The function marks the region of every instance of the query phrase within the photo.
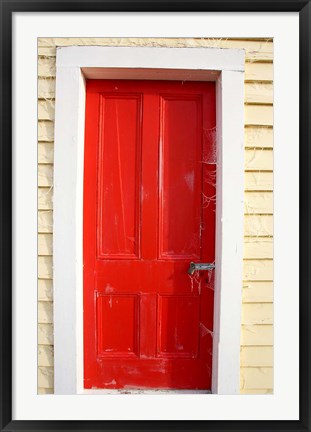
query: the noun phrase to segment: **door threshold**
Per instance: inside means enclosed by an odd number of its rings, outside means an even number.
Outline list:
[[[109,395],[132,394],[148,394],[152,395],[159,394],[175,394],[173,395],[180,394],[212,394],[210,390],[177,390],[171,389],[173,390],[165,389],[136,389],[130,388],[128,389],[84,389],[78,394],[87,395]]]

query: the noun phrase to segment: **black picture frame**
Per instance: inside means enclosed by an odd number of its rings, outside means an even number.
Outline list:
[[[60,1],[30,0],[20,1],[0,0],[1,26],[1,86],[0,99],[1,107],[0,128],[1,132],[0,161],[1,166],[0,199],[1,212],[0,235],[1,242],[0,259],[1,288],[0,293],[1,323],[0,340],[1,358],[0,375],[1,431],[18,431],[43,430],[47,431],[76,430],[94,431],[101,430],[144,430],[161,431],[176,430],[180,431],[189,430],[227,431],[231,430],[282,431],[288,430],[299,431],[310,431],[310,425],[310,312],[310,212],[310,108],[310,36],[311,8],[310,1],[294,0],[243,0],[235,1],[227,0],[201,1],[178,0],[160,1],[126,0]],[[12,421],[12,98],[12,13],[17,12],[92,12],[90,11],[137,12],[198,12],[202,11],[213,12],[299,12],[300,96],[299,167],[300,187],[299,191],[300,205],[299,249],[300,255],[299,274],[300,278],[299,313],[300,337],[300,376],[299,380],[300,392],[300,412],[298,421],[76,421]]]

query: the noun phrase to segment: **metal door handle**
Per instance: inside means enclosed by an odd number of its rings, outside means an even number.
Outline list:
[[[193,275],[195,271],[204,271],[211,270],[215,268],[215,265],[211,263],[197,263],[191,262],[189,266],[188,273],[189,275]]]

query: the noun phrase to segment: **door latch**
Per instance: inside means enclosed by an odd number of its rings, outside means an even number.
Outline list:
[[[189,266],[188,273],[189,275],[193,275],[195,271],[204,271],[211,270],[215,268],[215,265],[211,263],[197,263],[191,262]]]

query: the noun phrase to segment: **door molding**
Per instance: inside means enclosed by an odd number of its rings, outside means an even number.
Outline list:
[[[85,79],[140,79],[216,81],[216,113],[217,121],[216,136],[217,158],[216,215],[216,245],[212,393],[223,394],[238,394],[240,387],[240,348],[242,291],[244,182],[244,50],[207,48],[104,47],[74,47],[57,48],[56,65],[55,139],[54,160],[54,204],[53,249],[54,317],[54,385],[56,394],[69,394],[86,393],[83,388],[83,181],[85,102]]]

